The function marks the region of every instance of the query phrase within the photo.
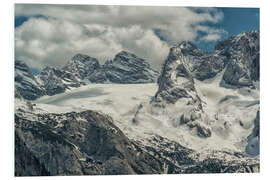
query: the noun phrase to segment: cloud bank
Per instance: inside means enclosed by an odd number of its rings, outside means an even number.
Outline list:
[[[158,69],[168,54],[169,46],[174,43],[186,40],[193,41],[197,40],[202,41],[215,41],[221,38],[225,31],[221,29],[216,29],[209,25],[204,24],[217,23],[223,19],[223,13],[215,8],[196,8],[174,7],[156,7],[134,6],[97,6],[50,5],[27,5],[17,4],[15,7],[15,16],[26,16],[30,18],[20,26],[15,29],[15,58],[23,60],[33,68],[42,68],[45,66],[63,66],[75,53],[84,53],[97,58],[102,62],[108,59],[112,59],[116,53],[122,50],[126,50],[134,53],[140,57],[146,58],[153,67]],[[200,31],[204,34],[199,36]]]

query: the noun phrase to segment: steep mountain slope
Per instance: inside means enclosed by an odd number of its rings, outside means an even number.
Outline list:
[[[211,130],[205,126],[204,126],[202,122],[204,117],[202,101],[197,92],[192,75],[189,69],[189,63],[186,58],[183,54],[182,50],[183,44],[179,44],[171,48],[168,57],[165,62],[163,66],[162,72],[158,80],[159,88],[154,98],[150,104],[155,107],[161,107],[163,110],[169,108],[171,109],[173,107],[167,107],[167,104],[176,104],[176,107],[180,107],[177,112],[172,113],[175,115],[177,114],[180,115],[174,122],[176,126],[185,124],[191,128],[195,128],[199,136],[204,137],[211,137]],[[170,111],[169,109],[164,111]]]
[[[195,45],[190,42],[185,41],[175,45],[175,47],[178,47],[182,57],[185,58],[187,66],[193,77],[201,81],[207,79],[212,78],[217,75],[217,73],[221,72],[224,67],[225,67],[226,63],[226,57],[222,55],[217,51],[210,53],[205,52],[196,47]]]
[[[18,149],[15,153],[16,160],[15,167],[15,175],[21,176],[40,175],[90,175],[136,174],[149,174],[172,173],[177,173],[181,170],[169,161],[163,158],[158,159],[143,150],[134,142],[129,139],[122,133],[120,129],[113,124],[111,117],[100,113],[88,110],[78,113],[73,112],[56,114],[46,113],[36,114],[26,109],[19,109],[15,115],[15,122],[16,148]],[[27,162],[19,159],[25,158],[26,153],[28,158]],[[165,168],[170,168],[169,171]]]
[[[40,73],[37,77],[37,78],[42,86],[45,90],[47,95],[53,95],[65,92],[65,90],[76,87],[81,87],[79,86],[84,85],[84,83],[72,73],[61,69],[49,67],[45,67]]]
[[[38,98],[39,97],[44,95],[45,93],[44,89],[41,86],[32,73],[30,69],[24,62],[17,60],[15,60],[15,89],[20,93],[22,97],[29,100],[33,100]]]
[[[260,80],[259,58],[260,54],[259,43],[259,31],[251,31],[253,32],[243,33],[220,42],[216,45],[215,50],[226,57],[227,61],[227,67],[223,77],[223,80],[228,84],[238,86],[248,86],[255,87],[254,82]]]
[[[84,79],[86,78],[94,72],[95,70],[100,68],[100,65],[98,60],[87,55],[81,54],[76,54],[76,55],[72,57],[72,58],[62,69],[73,74],[80,79]]]
[[[143,83],[149,83],[156,82],[156,80],[159,74],[158,72],[152,69],[147,61],[143,59],[138,57],[134,54],[124,51],[122,51],[117,54],[113,60],[114,61],[108,61],[101,67],[103,68],[98,69],[87,78],[92,82],[96,82],[99,83],[108,82],[124,84]]]

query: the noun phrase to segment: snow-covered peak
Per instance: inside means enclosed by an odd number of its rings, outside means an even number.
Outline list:
[[[79,53],[75,55],[74,55],[71,60],[75,61],[79,61],[83,63],[87,62],[88,61],[99,61],[97,59],[89,56],[85,54],[81,54]]]
[[[130,52],[126,51],[125,52],[124,50],[120,52],[115,55],[115,59],[113,60],[117,60],[118,58],[116,57],[124,57],[126,59],[135,58],[139,59],[136,55]]]
[[[30,68],[26,65],[27,64],[20,60],[15,60],[15,70],[20,70],[26,72],[30,72]]]
[[[150,64],[145,60],[139,57],[132,53],[126,51],[122,51],[117,54],[116,55],[113,60],[106,61],[104,65],[100,68],[90,75],[88,79],[92,82],[105,83],[109,83],[109,82],[113,83],[130,84],[145,83],[149,83],[156,82],[159,73],[150,67]]]
[[[257,30],[253,30],[255,31],[245,32],[244,32],[235,36],[228,38],[217,43],[215,47],[215,50],[219,50],[222,51],[222,50],[230,48],[232,50],[237,50],[244,49],[248,47],[259,47],[259,31]]]
[[[94,72],[94,70],[99,68],[100,66],[99,61],[95,58],[91,57],[87,55],[79,54],[74,55],[72,58],[62,69],[64,70],[72,73],[77,77],[81,79],[85,79],[88,75]]]
[[[194,80],[190,71],[188,61],[186,57],[181,53],[181,49],[177,47],[172,47],[166,60],[163,66],[161,74],[159,77],[158,82],[159,87],[158,91],[155,96],[155,102],[161,102],[165,101],[166,103],[170,103],[174,104],[179,101],[185,102],[192,105],[196,109],[201,109],[201,102],[194,85]]]

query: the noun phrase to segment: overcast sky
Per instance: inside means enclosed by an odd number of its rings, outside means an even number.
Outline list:
[[[114,6],[97,6],[47,5],[29,5],[15,4],[15,58],[25,62],[32,68],[40,69],[46,66],[54,66],[61,67],[77,53],[83,53],[99,59],[102,64],[107,59],[112,59],[119,51],[126,50],[134,53],[138,56],[147,59],[154,68],[159,69],[162,63],[168,55],[169,48],[173,43],[180,42],[185,40],[192,41],[201,48],[207,50],[212,50],[217,41],[244,31],[259,29],[259,9],[221,8],[196,8],[174,7]]]

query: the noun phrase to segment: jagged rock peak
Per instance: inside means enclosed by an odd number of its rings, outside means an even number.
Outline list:
[[[115,57],[122,56],[122,57],[126,57],[127,59],[130,58],[138,58],[136,55],[130,52],[122,50],[123,51],[121,51],[115,55]]]
[[[173,46],[170,50],[169,54],[163,66],[161,74],[159,77],[158,82],[159,87],[158,91],[155,96],[157,102],[164,100],[168,103],[175,103],[180,99],[187,99],[188,103],[195,104],[199,106],[199,109],[201,109],[201,102],[199,97],[197,94],[194,84],[194,80],[192,76],[188,66],[186,57],[182,54],[181,49],[179,46]],[[188,100],[189,98],[191,101]]]
[[[97,61],[97,62],[99,61],[95,58],[89,56],[85,54],[77,53],[79,54],[74,55],[71,60],[76,61],[84,62],[84,63],[88,61]]]
[[[178,43],[177,43],[172,46],[173,47],[177,47],[183,49],[197,49],[196,44],[195,46],[192,42],[188,41],[183,41]]]
[[[126,51],[122,51],[118,53],[114,56],[113,62],[117,63],[121,62],[123,63],[128,62],[132,64],[136,65],[136,63],[140,63],[143,66],[149,68],[150,66],[150,65],[145,59],[141,58],[130,52]]]
[[[15,63],[15,69],[21,70],[26,72],[30,72],[30,68],[28,67],[26,63],[20,60],[17,60],[16,58]]]
[[[259,31],[257,30],[253,30],[255,31],[245,32],[241,33],[235,36],[230,37],[217,43],[215,47],[215,50],[221,50],[225,48],[235,48],[240,49],[242,47],[238,47],[235,45],[235,47],[231,47],[235,44],[241,45],[244,47],[251,46],[258,46],[259,48]]]
[[[216,45],[215,50],[219,52],[219,55],[222,55],[226,57],[226,61],[227,67],[223,77],[224,83],[232,85],[239,87],[246,86],[251,87],[255,87],[254,82],[260,80],[260,45],[259,43],[260,39],[259,35],[259,31],[253,31],[249,32],[240,34],[227,39],[220,42]]]
[[[28,100],[33,100],[43,95],[44,95],[44,90],[40,85],[36,78],[32,73],[30,69],[27,65],[27,64],[19,60],[15,60],[15,89],[20,93],[22,97]]]
[[[76,77],[77,77],[80,79],[84,79],[89,76],[89,74],[93,73],[96,69],[100,68],[100,66],[99,61],[95,58],[91,57],[87,55],[81,54],[75,54],[77,55],[73,56],[71,60],[67,62],[67,63],[62,69],[69,72],[74,73]]]
[[[116,83],[125,84],[132,83],[130,84],[139,83],[151,83],[156,82],[156,80],[159,74],[157,71],[151,68],[149,63],[145,60],[136,56],[135,54],[126,51],[122,51],[115,55],[115,56],[113,60],[106,61],[104,65],[100,68],[95,70],[90,76],[88,76],[89,81],[96,83]]]

